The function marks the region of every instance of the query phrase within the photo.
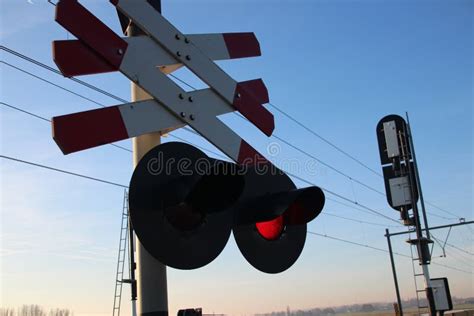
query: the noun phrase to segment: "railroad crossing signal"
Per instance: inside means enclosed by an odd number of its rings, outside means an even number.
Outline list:
[[[237,82],[215,64],[214,60],[259,56],[261,51],[254,33],[237,33],[186,35],[180,32],[145,0],[111,0],[122,16],[122,22],[127,19],[140,28],[144,35],[126,38],[120,37],[75,0],[60,0],[56,7],[56,21],[75,36],[77,40],[53,41],[53,59],[65,77],[119,71],[150,95],[152,99],[56,117],[52,119],[53,137],[64,154],[70,153],[153,132],[166,133],[187,124],[226,154],[235,164],[210,158],[194,147],[180,143],[167,143],[150,150],[138,164],[130,182],[130,210],[133,226],[140,241],[150,254],[165,264],[179,269],[194,269],[209,263],[221,253],[233,229],[236,241],[245,258],[257,269],[271,274],[286,270],[296,261],[304,246],[306,235],[306,224],[321,213],[325,199],[322,190],[315,186],[298,190],[288,176],[274,166],[244,140],[218,119],[218,115],[238,111],[268,137],[272,134],[274,127],[273,115],[262,104],[269,102],[268,92],[262,79]],[[207,84],[210,88],[187,92],[166,76],[184,65]],[[153,166],[169,165],[173,161],[191,163],[187,174],[183,172],[177,163],[157,173]],[[197,167],[203,162],[210,166],[203,175]]]
[[[168,130],[176,127],[176,119],[180,121],[178,125],[188,124],[231,158],[238,163],[254,159],[259,154],[215,116],[237,110],[265,134],[271,135],[274,128],[273,115],[261,105],[268,102],[268,93],[264,84],[260,79],[243,82],[236,82],[213,62],[209,56],[188,37],[180,32],[145,1],[128,0],[112,1],[119,11],[131,19],[148,35],[122,39],[75,0],[61,0],[56,7],[56,21],[79,39],[79,41],[53,41],[53,52],[55,61],[62,73],[67,76],[81,75],[109,71],[120,71],[154,98],[148,102],[159,108],[164,107],[168,113],[161,121],[162,125],[155,125],[155,131]],[[140,104],[129,103],[122,107],[85,112],[53,118],[53,137],[65,154],[138,135],[151,131],[141,129],[141,121],[146,120],[147,114]],[[259,55],[260,51],[255,36],[239,33],[208,36],[204,35],[202,41],[213,47],[220,47],[222,51],[216,56],[222,56],[226,49],[229,58]],[[169,68],[174,69],[176,64],[183,64],[211,87],[187,93],[165,75]],[[155,117],[165,112],[164,108],[155,113]],[[212,39],[218,42],[213,44]]]
[[[129,200],[131,217],[134,229],[140,241],[150,254],[168,266],[181,269],[192,269],[201,267],[213,261],[225,247],[232,229],[239,249],[250,264],[263,272],[276,273],[286,270],[296,261],[303,249],[306,237],[306,224],[320,214],[324,204],[324,195],[321,189],[317,187],[297,189],[289,177],[268,163],[258,164],[254,166],[243,166],[208,157],[198,149],[190,145],[177,142],[170,142],[157,146],[151,150],[141,159],[134,172],[130,183]]]

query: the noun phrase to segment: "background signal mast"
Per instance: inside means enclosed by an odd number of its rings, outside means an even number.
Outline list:
[[[400,212],[401,218],[405,226],[414,227],[416,234],[416,238],[407,240],[408,243],[416,246],[418,256],[417,258],[422,269],[424,278],[426,297],[428,301],[428,306],[431,315],[436,315],[436,309],[428,266],[431,261],[431,256],[429,246],[433,242],[430,238],[429,228],[427,220],[419,176],[410,128],[403,118],[397,115],[388,115],[380,120],[377,126],[377,135],[381,162],[383,171],[387,200],[390,206],[394,209]],[[422,226],[418,206],[418,200],[420,197],[425,229]],[[399,306],[401,307],[401,302],[396,278],[397,297]],[[423,231],[427,232],[425,238]],[[394,269],[394,275],[396,279],[395,270]]]

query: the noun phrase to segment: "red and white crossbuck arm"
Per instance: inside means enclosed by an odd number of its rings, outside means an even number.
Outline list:
[[[148,123],[139,128],[140,123],[134,124],[145,118],[147,110],[153,106],[166,108],[167,112],[155,111],[155,117],[164,112],[161,123],[156,122],[155,131],[185,124],[192,126],[195,130],[238,163],[252,163],[256,160],[263,160],[262,156],[218,119],[216,115],[237,110],[268,135],[273,131],[273,116],[261,105],[268,102],[268,94],[265,86],[260,79],[237,83],[218,67],[204,52],[192,43],[192,36],[186,38],[158,13],[150,16],[143,11],[153,11],[146,1],[120,1],[119,9],[133,19],[157,19],[160,23],[155,25],[146,21],[137,24],[151,37],[143,36],[127,40],[122,39],[88,11],[75,0],[62,0],[57,4],[56,21],[77,37],[80,42],[57,42],[53,45],[55,60],[61,70],[67,75],[73,73],[82,74],[94,72],[93,66],[78,65],[74,63],[77,58],[92,61],[97,68],[120,71],[151,95],[153,99],[145,102],[58,117],[53,119],[54,138],[65,153],[88,148],[123,138],[131,137],[153,130],[153,123]],[[175,64],[184,64],[210,85],[210,89],[187,92],[178,86],[163,73],[157,70],[157,66]],[[232,41],[222,36],[228,54]],[[234,57],[243,57],[245,53],[230,49]],[[216,34],[207,38],[203,36],[201,42],[217,40]],[[132,105],[144,111],[130,111],[125,115],[126,109],[130,110]],[[238,35],[248,42],[252,42],[248,35]],[[256,45],[252,45],[250,54],[255,54]],[[172,53],[175,44],[180,50]],[[88,136],[79,141],[81,133]],[[223,50],[212,57],[222,56]],[[155,32],[151,32],[149,27],[154,28]],[[168,42],[177,41],[172,45]]]
[[[194,34],[184,35],[185,39],[192,41],[205,54],[213,60],[224,60],[260,56],[261,54],[260,47],[258,41],[253,33],[217,33],[215,34]],[[97,56],[89,47],[79,40],[59,40],[53,42],[53,58],[60,68],[63,75],[67,77],[112,72],[119,70],[111,65],[101,57]],[[168,54],[161,54],[157,65],[161,71],[168,74],[180,68],[184,65],[177,62],[177,60]],[[129,45],[144,45],[153,40],[146,36],[141,36],[137,37],[123,37],[122,40],[126,41]],[[75,56],[74,61],[71,60],[70,56]],[[140,44],[135,42],[143,42]]]
[[[191,41],[186,39],[180,32],[146,1],[128,0],[111,0],[118,10],[128,17],[164,49],[180,62],[185,65],[196,75],[232,105],[264,133],[268,136],[272,134],[274,127],[273,115],[262,106],[255,98],[252,92],[245,89],[237,82],[233,79],[205,54]]]

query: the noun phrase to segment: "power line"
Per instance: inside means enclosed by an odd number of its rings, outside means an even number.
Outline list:
[[[365,244],[360,243],[345,239],[328,235],[327,234],[323,234],[310,231],[307,231],[308,234],[310,234],[330,239],[358,246],[374,250],[386,253],[389,253],[389,251],[385,249],[379,248]],[[410,258],[412,258],[410,256],[403,254],[395,252],[392,252],[395,254],[403,257]]]
[[[334,240],[361,247],[362,247],[378,251],[386,253],[389,253],[389,251],[381,248],[379,248],[365,244],[360,243],[345,239],[328,235],[326,234],[322,234],[310,231],[307,231],[308,234],[314,235]],[[443,267],[472,275],[473,273],[469,271],[446,265],[434,262],[431,262],[431,264]],[[409,258],[411,259],[411,256],[395,252],[392,252],[395,254],[402,257]]]
[[[386,195],[382,192],[352,177],[332,166],[313,155],[312,155],[305,151],[292,144],[288,141],[282,138],[276,134],[273,134],[272,136],[282,142],[289,146],[295,150],[315,160],[321,164],[329,168],[335,172],[347,178],[352,181],[353,181],[366,188],[383,196],[385,196]]]
[[[124,188],[128,188],[128,186],[121,184],[81,174],[68,171],[61,169],[48,166],[41,164],[28,161],[4,155],[0,155],[0,159],[1,158],[33,166],[57,172],[74,176],[94,181]],[[366,248],[383,252],[388,253],[387,250],[375,247],[365,244],[363,244],[348,240],[337,237],[332,236],[325,234],[321,234],[314,232],[309,231],[306,233],[310,234],[323,237],[350,244]],[[473,273],[464,270],[438,263],[432,262],[433,264],[466,273],[471,274]],[[406,255],[394,252],[397,255],[409,258],[412,258]]]
[[[50,120],[41,116],[35,114],[27,111],[15,106],[2,102],[0,102],[0,104],[4,105],[8,107],[24,113],[47,122],[50,122]],[[386,227],[387,225],[365,221],[353,219],[325,212],[323,214],[347,220],[356,222],[369,224],[373,225],[382,226]],[[207,151],[216,155],[220,155],[224,158],[227,158],[216,152],[210,150],[201,146],[191,143],[180,137],[172,135],[170,135],[184,142],[188,143],[201,149],[205,151]],[[119,148],[124,149],[128,151],[131,151],[127,149],[114,144],[109,144],[115,146]],[[389,225],[388,226],[394,227],[396,226]],[[51,170],[58,170],[55,168]],[[33,165],[37,165],[39,164],[35,164]]]
[[[47,83],[65,91],[77,96],[102,107],[106,106],[102,104],[91,99],[87,97],[77,93],[69,89],[63,87],[50,81],[45,79],[25,70],[15,66],[11,64],[4,61],[0,61],[0,63],[2,63],[12,68],[29,75],[37,79]]]
[[[313,135],[332,147],[349,158],[373,173],[381,177],[383,177],[381,174],[365,164],[361,161],[355,157],[343,150],[339,147],[333,143],[305,125],[272,103],[269,103],[270,107],[271,106],[283,115],[304,129]]]
[[[8,104],[2,101],[0,101],[0,105],[1,104],[5,106],[18,111],[47,122],[51,122],[51,120],[33,113],[20,108],[19,107]],[[133,152],[131,150],[116,144],[111,143],[107,145],[109,145],[126,151],[131,152]]]
[[[57,74],[63,75],[59,71],[36,60],[13,50],[8,48],[4,46],[0,46],[4,50],[16,56],[33,63]],[[74,78],[68,78],[85,86],[96,91],[122,102],[129,102],[112,94],[89,84],[78,79]],[[367,185],[362,182],[347,175],[337,169],[325,163],[323,164],[327,166],[341,174],[375,192],[386,195],[374,188]],[[270,103],[269,104],[273,107],[286,116],[300,125],[304,128],[310,130],[309,128],[300,123],[295,119],[285,112],[281,110],[274,105]],[[287,144],[300,151],[306,155],[321,162],[321,160],[300,149],[295,146],[291,145],[288,141],[282,140]],[[170,74],[171,77],[193,89],[196,90],[196,88],[174,75]],[[185,130],[196,135],[201,136],[197,133],[188,127],[184,127]],[[443,218],[449,220],[449,218],[444,217],[434,214],[429,213],[432,215]],[[277,136],[280,141],[282,138]],[[90,101],[97,104],[99,104],[94,101]],[[241,116],[236,113],[233,113],[239,116]],[[36,78],[38,76],[32,75]],[[316,132],[312,131],[313,133],[317,134]],[[352,203],[355,202],[348,200]],[[46,80],[40,79],[47,82]],[[73,93],[77,95],[76,93],[72,92]],[[27,73],[29,72],[23,71]]]
[[[448,246],[459,251],[469,255],[474,256],[474,253],[468,251],[458,247],[454,245],[449,243],[446,241],[444,242],[437,238],[438,237],[433,236],[434,240],[435,239],[441,244],[443,243]]]
[[[280,137],[275,133],[271,136],[281,141],[296,150],[326,166],[333,170],[341,175],[345,176],[347,178],[352,182],[353,181],[364,187],[368,188],[368,189],[386,197],[386,194],[354,178],[331,166],[313,155],[310,154],[302,149],[297,147],[289,142]],[[457,217],[455,218],[448,218],[444,216],[438,215],[431,212],[427,211],[428,214],[444,219],[449,220],[457,219]],[[235,115],[247,121],[249,120],[240,114],[235,112],[234,113]]]
[[[323,189],[326,191],[331,194],[350,202],[360,206],[374,213],[398,223],[397,221],[374,210],[349,199],[344,197],[341,195],[326,189]],[[36,78],[43,80],[43,81],[50,82],[28,72],[24,71],[23,72],[30,74]],[[199,135],[191,129],[189,128],[185,128],[186,130],[187,131],[197,135]],[[80,96],[87,99],[87,98],[78,94],[68,90],[69,89],[63,89],[70,92],[74,94],[75,95]],[[292,176],[296,177],[305,182],[310,183],[295,175]],[[105,106],[94,101],[90,100],[91,101],[103,107],[105,107]],[[57,87],[62,88],[61,87],[53,83],[50,84],[52,84]],[[14,66],[13,67],[18,70],[22,71],[22,70]],[[179,137],[173,136],[177,138],[182,140],[182,138],[178,138]],[[312,183],[311,183],[311,185],[316,185]],[[26,111],[21,111],[26,113]],[[214,154],[218,154],[216,153],[214,152]],[[202,148],[201,146],[198,147]],[[175,77],[177,76],[172,76]],[[33,115],[36,116],[38,115]]]
[[[328,211],[323,211],[321,214],[346,220],[360,223],[361,224],[365,224],[377,226],[386,227],[399,227],[400,225],[397,226],[393,225],[388,225],[380,223],[371,222],[357,219],[352,218],[339,215],[331,213],[326,212]]]
[[[58,70],[43,63],[37,60],[20,53],[7,47],[0,45],[0,49],[1,49],[9,53],[27,61],[43,68],[49,71],[57,74],[64,78],[66,78],[82,85],[88,88],[107,96],[123,103],[127,103],[128,101],[113,94],[99,88],[86,82],[76,78],[72,77],[64,77],[62,73]]]
[[[116,186],[124,188],[128,188],[128,186],[101,179],[69,171],[44,165],[42,164],[36,163],[29,161],[24,160],[13,157],[2,155],[0,155],[0,159],[1,158],[22,163],[54,171],[66,174],[91,180],[99,182]]]
[[[385,218],[389,220],[398,224],[399,224],[399,222],[391,217],[387,216],[382,213],[371,208],[363,204],[359,203],[337,193],[323,187],[319,185],[320,188],[326,192],[343,200],[351,203],[361,207],[372,213]],[[287,174],[292,176],[307,184],[312,185],[317,185],[317,184],[289,172],[287,172]]]
[[[386,194],[367,184],[359,180],[352,177],[304,150],[294,145],[290,142],[286,140],[274,133],[272,137],[284,143],[299,152],[315,160],[321,164],[329,168],[339,174],[347,178],[351,181],[353,181],[366,188],[383,196],[386,196]],[[293,117],[279,108],[275,105],[271,103],[268,104],[270,105],[286,117],[288,118],[314,135],[323,140],[349,157],[368,169],[381,177],[383,177],[380,173],[374,170],[366,165],[356,158],[352,156],[324,138],[317,133],[301,123]],[[180,78],[170,73],[170,76],[188,87],[192,89],[196,90],[198,89]],[[429,212],[426,212],[431,215],[448,220],[452,220],[454,218],[449,218]],[[243,119],[248,121],[248,119],[238,113],[234,112],[232,113]],[[439,208],[435,206],[431,203],[427,202],[429,204],[443,211],[445,210]],[[454,219],[460,218],[454,214],[449,212],[449,214],[456,216]]]
[[[441,211],[456,217],[457,220],[459,217],[460,216],[456,214],[442,208],[441,208],[430,202],[425,200],[425,203]],[[433,215],[432,213],[431,215]]]
[[[34,117],[45,121],[50,123],[51,121],[48,119],[33,113],[27,111],[15,106],[13,106],[2,101],[0,103],[1,104],[12,109],[19,111]]]
[[[51,120],[20,108],[19,107],[8,104],[0,100],[0,104],[10,108],[26,114],[39,119],[43,120],[47,122],[51,122]],[[182,138],[175,135],[169,134],[168,133],[169,136],[177,139],[181,141],[192,145],[203,150],[226,159],[228,158],[219,153],[208,149],[204,147],[190,142]],[[133,152],[133,151],[124,147],[114,144],[110,143],[112,144],[107,144],[116,147],[129,152]]]
[[[292,116],[278,107],[272,103],[268,103],[271,106],[283,115],[292,121],[318,138],[322,140],[337,150],[345,155],[365,168],[380,177],[383,177],[383,175],[368,166],[352,155],[343,150],[316,132],[300,122]],[[454,213],[439,207],[429,201],[425,201],[426,203],[435,208],[448,214],[456,217],[456,220],[460,216]],[[437,216],[431,213],[429,214]],[[448,217],[444,219],[449,219]]]
[[[46,118],[33,113],[22,109],[16,106],[9,104],[0,101],[0,104],[29,115],[47,122],[50,122],[50,120]],[[374,225],[388,227],[386,226],[394,227],[396,226],[391,225],[387,225],[365,221],[350,218],[337,215],[325,212],[322,214],[324,214],[335,217],[339,217],[339,218],[347,220],[356,222],[369,224]],[[197,147],[205,151],[212,153],[216,155],[219,155],[224,158],[227,158],[222,155],[216,152],[190,142],[180,137],[173,135],[169,135],[171,136],[182,141]],[[127,149],[114,144],[109,144],[125,150],[129,151],[131,151]],[[370,214],[372,213],[368,212],[366,212]]]
[[[474,253],[467,251],[452,244],[446,242],[445,244],[450,247],[454,249],[458,249],[457,250],[472,256],[474,256]]]
[[[324,188],[320,186],[323,190],[330,194],[349,202],[354,204],[359,205],[364,208],[373,213],[383,217],[391,221],[393,221],[399,224],[398,221],[368,207],[357,202],[358,201],[353,201],[341,195],[330,190]],[[286,144],[292,147],[314,159],[321,163],[321,160],[300,149],[279,137],[274,134],[272,136],[282,141]],[[286,173],[310,185],[317,185],[309,181],[289,172]],[[196,88],[174,75],[170,75],[175,79],[193,89],[196,90]],[[352,180],[352,178],[344,173],[329,165],[323,162],[325,166],[329,167],[333,170],[337,170],[337,172],[347,177]],[[383,195],[383,193],[364,184],[363,185]],[[236,115],[246,120],[246,118],[239,114],[232,112]],[[361,182],[357,180],[358,183],[363,183]]]
[[[58,88],[68,92],[81,98],[91,102],[100,106],[104,108],[106,107],[104,104],[97,102],[89,98],[82,95],[52,82],[41,77],[4,61],[0,61],[2,63],[12,68],[29,75],[37,79],[47,83]],[[25,113],[47,121],[52,122],[50,120],[39,116],[30,112],[24,110],[17,107],[12,106],[2,102],[0,102],[2,104],[9,107]],[[193,144],[195,146],[219,156],[223,157],[226,159],[228,158],[222,155],[216,152],[197,145]],[[120,148],[129,152],[133,151],[121,146],[113,144],[109,145]],[[169,134],[169,136],[173,137],[182,141],[189,143],[183,139],[175,135]],[[183,128],[186,130],[199,136],[200,135],[188,128]]]
[[[390,220],[398,223],[397,221],[389,217],[366,206],[359,203],[353,201],[338,194],[325,189],[324,190],[334,195],[336,195],[340,198],[344,199],[370,211],[371,212]],[[29,115],[47,122],[51,121],[48,119],[20,108],[4,102],[0,102],[0,104],[4,105],[8,107]],[[198,145],[191,143],[180,137],[172,135],[170,135],[180,140],[190,144],[199,148],[205,151],[207,151],[217,155],[221,155],[218,153],[210,150]],[[310,185],[316,185],[302,178],[292,174],[291,175]],[[109,145],[115,146],[121,149],[131,151],[125,148],[114,144]]]
[[[8,107],[29,115],[47,122],[50,122],[50,120],[46,118],[30,112],[22,109],[16,106],[11,105],[4,102],[0,102],[0,104],[4,105]],[[328,190],[324,189],[326,191],[341,198],[345,199],[345,200],[356,204],[371,211],[371,212],[384,217],[393,221],[398,222],[385,215],[358,203],[350,200],[342,196]],[[170,135],[180,140],[193,145],[205,151],[211,152],[211,153],[222,156],[218,153],[207,149],[201,146],[192,143],[187,141],[180,137],[172,135]],[[302,181],[312,185],[316,185],[302,178],[295,175],[292,176],[299,178]],[[111,145],[119,148],[124,150],[131,151],[130,150],[120,146],[113,144],[109,144]]]
[[[456,270],[456,271],[465,273],[470,274],[472,275],[473,273],[472,272],[457,268],[443,264],[442,264],[435,262],[431,261],[431,264],[443,267],[454,270]]]
[[[33,113],[25,110],[16,106],[0,101],[0,104],[15,110],[26,114],[31,116],[42,120],[47,122],[51,122],[51,120]],[[192,145],[203,150],[226,159],[228,158],[219,153],[208,149],[204,147],[190,142],[182,138],[175,135],[169,134],[168,133],[169,136],[177,139],[181,141]],[[107,145],[110,145],[116,147],[129,152],[133,152],[133,151],[127,148],[111,143]]]

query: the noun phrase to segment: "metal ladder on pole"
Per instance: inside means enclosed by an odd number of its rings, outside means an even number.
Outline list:
[[[419,258],[418,257],[414,257],[414,253],[413,249],[414,247],[417,255],[418,252],[416,248],[416,245],[412,244],[410,244],[410,250],[412,262],[412,268],[413,272],[415,289],[416,293],[417,307],[418,315],[429,313],[429,307],[426,301],[426,305],[421,305],[420,298],[420,293],[426,292],[426,289],[420,289],[418,286],[419,282],[418,278],[421,277],[423,278],[424,276],[423,272],[418,272],[416,266],[420,267],[418,266],[420,265],[415,263],[418,262]],[[410,237],[408,238],[411,238],[411,234],[409,235]],[[422,284],[424,285],[424,280]]]
[[[127,243],[129,228],[128,196],[127,190],[124,190],[124,194],[121,225],[119,247],[118,258],[117,262],[116,275],[116,279],[114,295],[113,316],[119,316],[120,314],[121,301],[123,282],[124,284],[124,273],[126,253],[127,247]]]

